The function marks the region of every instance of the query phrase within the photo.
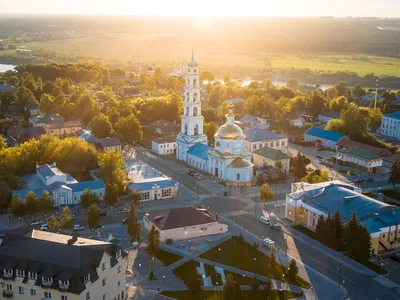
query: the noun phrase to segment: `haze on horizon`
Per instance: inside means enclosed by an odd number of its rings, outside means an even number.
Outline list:
[[[148,0],[144,1],[134,0],[68,0],[14,0],[1,3],[0,14],[96,14],[119,15],[134,15],[194,17],[221,17],[244,16],[289,17],[311,17],[326,16],[345,17],[349,16],[358,17],[399,17],[400,1],[396,0],[382,0],[378,1],[366,0],[355,0],[351,1],[345,0],[282,0],[278,1],[258,0],[204,0],[197,2],[185,0]]]

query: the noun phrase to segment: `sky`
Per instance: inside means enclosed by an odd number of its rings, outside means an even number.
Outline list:
[[[169,16],[198,17],[257,16],[280,17],[307,17],[326,16],[345,17],[349,16],[360,17],[400,17],[400,0],[275,0],[196,0],[90,0],[15,0],[9,1],[1,0],[0,13],[37,14],[105,14]]]

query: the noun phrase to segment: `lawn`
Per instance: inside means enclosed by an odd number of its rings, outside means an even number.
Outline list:
[[[254,281],[254,278],[249,277],[245,276],[225,270],[224,272],[226,278],[228,275],[232,275],[234,280],[240,285],[252,285]],[[260,285],[265,284],[264,282],[257,279],[255,279],[258,284]]]
[[[178,267],[173,270],[173,273],[177,276],[187,285],[190,279],[190,278],[197,277],[201,278],[200,274],[196,271],[199,266],[199,262],[191,260]]]
[[[386,190],[381,190],[380,192],[384,194],[384,195],[388,197],[396,200],[400,200],[400,193],[394,190],[388,189]]]
[[[339,71],[346,71],[346,70],[354,72],[361,76],[372,73],[372,72],[376,75],[387,75],[400,76],[400,60],[395,58],[374,56],[337,55],[271,55],[269,58],[273,67],[278,68],[291,68],[300,69],[307,68],[313,70],[321,70],[334,72]]]
[[[221,292],[211,291],[203,291],[200,293],[193,294],[192,292],[188,291],[167,291],[160,293],[163,295],[180,300],[192,300],[196,299],[200,300],[211,299],[216,293],[220,293]],[[263,299],[254,297],[249,291],[243,291],[242,294],[242,299],[261,300],[265,300]],[[284,291],[284,299],[292,299],[298,297],[299,295],[295,293],[288,291]],[[279,300],[279,298],[278,291],[274,290],[272,295],[271,295],[269,299],[272,300]]]
[[[239,238],[235,236],[212,249],[199,256],[203,258],[243,270],[271,278],[282,280],[281,278],[275,278],[269,273],[268,267],[270,258],[247,243]],[[298,284],[306,288],[311,287],[309,283],[299,278],[295,284]],[[284,272],[284,267],[281,268]]]
[[[315,232],[312,231],[300,225],[295,225],[297,226],[293,226],[293,228],[299,231],[317,241],[318,241],[323,244],[318,238]],[[387,270],[371,262],[363,263],[360,262],[360,263],[374,271],[378,273],[379,274],[387,274],[388,272]]]
[[[160,249],[157,253],[156,256],[156,258],[160,260],[165,266],[168,266],[181,259],[182,259],[182,257],[178,255],[165,251]]]

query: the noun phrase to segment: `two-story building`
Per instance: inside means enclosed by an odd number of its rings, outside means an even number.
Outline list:
[[[285,217],[296,224],[301,225],[315,232],[320,214],[327,218],[329,211],[332,215],[338,210],[342,218],[343,222],[347,222],[355,211],[357,217],[367,228],[371,237],[371,252],[373,255],[395,250],[400,248],[400,208],[374,199],[362,194],[360,189],[340,181],[332,181],[315,184],[299,183],[292,184],[292,192],[286,195]]]
[[[250,153],[255,151],[264,147],[268,147],[286,152],[288,145],[288,137],[280,135],[273,132],[269,131],[259,128],[248,128],[243,130],[243,132],[245,135],[245,153]]]
[[[108,137],[104,138],[101,138],[97,139],[97,141],[103,151],[115,150],[122,151],[122,144],[119,138],[117,137]]]
[[[8,131],[8,135],[10,142],[13,146],[16,146],[27,141],[31,139],[39,140],[46,132],[44,128],[42,127],[23,127],[19,124],[17,125],[11,126]]]
[[[391,137],[398,139],[400,139],[400,112],[394,112],[382,116],[382,120],[380,129],[380,133],[383,135]]]
[[[81,130],[82,126],[80,122],[72,120],[73,121],[65,121],[62,117],[57,114],[48,114],[44,115],[39,115],[29,118],[29,124],[34,127],[44,127],[46,134],[60,137],[70,135],[76,135],[77,131]]]
[[[105,193],[105,186],[104,181],[100,179],[91,181],[79,182],[69,174],[67,174],[58,169],[55,163],[48,165],[36,166],[36,174],[32,175],[28,175],[23,178],[24,184],[29,188],[21,190],[12,190],[12,196],[17,195],[24,199],[25,199],[30,191],[34,192],[38,197],[46,191],[54,198],[54,206],[56,207],[64,205],[75,205],[80,203],[81,196],[87,189],[98,196],[100,200],[103,200]]]
[[[121,247],[119,241],[115,240],[108,242],[55,233],[33,230],[25,235],[6,234],[0,237],[0,259],[2,299],[8,298],[22,300],[40,299],[45,300],[87,300],[91,299],[96,300],[116,299],[123,300],[126,296],[126,274],[127,254]]]
[[[374,173],[380,170],[382,166],[383,161],[381,157],[374,153],[364,149],[356,147],[352,148],[348,148],[337,151],[336,159],[336,163],[340,165],[350,166],[364,172],[370,173]]]
[[[164,155],[175,154],[177,145],[176,140],[176,135],[172,134],[160,137],[154,140],[152,140],[152,150],[158,155]]]
[[[290,157],[285,153],[280,150],[278,150],[268,147],[264,147],[253,152],[253,162],[255,166],[259,167],[263,167],[270,166],[281,169],[285,174],[288,174],[290,166]]]

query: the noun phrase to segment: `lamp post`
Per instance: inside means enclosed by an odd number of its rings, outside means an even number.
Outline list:
[[[165,288],[165,275],[163,275],[162,279],[163,277],[163,291]]]
[[[188,252],[190,255],[190,246],[191,242],[192,241],[188,240]]]
[[[254,277],[256,277],[256,257],[254,257]]]
[[[342,254],[340,265],[338,269],[339,273],[339,277],[338,286],[340,290],[341,285],[341,281],[343,261],[343,251]]]

